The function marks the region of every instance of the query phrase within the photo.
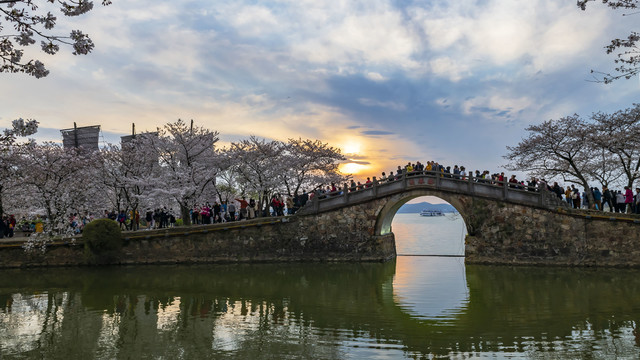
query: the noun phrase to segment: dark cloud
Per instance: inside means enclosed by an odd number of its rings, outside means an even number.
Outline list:
[[[361,165],[369,165],[372,163],[368,161],[363,161],[350,159],[344,163],[351,163]]]
[[[360,160],[367,159],[368,157],[364,155],[352,154],[348,154],[349,161],[350,160]]]
[[[388,135],[394,135],[394,133],[392,132],[384,131],[372,130],[368,130],[366,131],[361,131],[360,133],[363,135],[371,136]]]

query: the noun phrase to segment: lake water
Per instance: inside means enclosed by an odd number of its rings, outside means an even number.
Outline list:
[[[15,270],[0,271],[0,359],[420,359],[424,358],[557,359],[640,359],[640,338],[635,328],[640,324],[640,270],[518,267],[466,266],[462,257],[401,256],[394,262],[350,264],[270,264],[126,267]],[[398,214],[392,226],[397,238],[398,253],[427,255],[438,254],[463,254],[461,219],[441,218],[421,218],[415,214]]]
[[[392,230],[396,238],[396,246],[397,254],[402,255],[464,255],[464,238],[467,232],[463,219],[458,213],[447,213],[443,216],[427,217],[412,213],[405,214],[396,214],[392,223]]]

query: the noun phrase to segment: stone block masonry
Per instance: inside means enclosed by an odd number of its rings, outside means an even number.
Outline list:
[[[125,243],[119,257],[113,264],[152,264],[260,262],[322,261],[385,261],[395,257],[395,245],[393,235],[374,236],[361,228],[370,222],[361,225],[361,219],[352,219],[335,222],[333,217],[300,216],[296,217],[258,219],[248,221],[147,231],[127,232],[122,234]],[[21,242],[0,244],[0,268],[52,266],[73,266],[88,265],[84,255],[84,247],[80,236],[74,243],[68,240],[56,242],[48,246],[45,252],[38,250],[27,252],[21,247]]]
[[[541,210],[513,204],[484,204],[482,211],[484,214],[474,226],[473,233],[470,232],[465,241],[465,262],[473,264],[544,265],[570,266],[635,267],[640,267],[640,218],[634,215],[613,214],[566,210]]]

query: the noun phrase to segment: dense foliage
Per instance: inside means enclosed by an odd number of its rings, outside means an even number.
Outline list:
[[[117,256],[122,247],[122,240],[120,227],[115,221],[108,219],[96,219],[86,225],[83,234],[83,239],[85,247],[85,253],[89,261],[95,263],[108,262]]]

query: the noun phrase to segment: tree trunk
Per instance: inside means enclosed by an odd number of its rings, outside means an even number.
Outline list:
[[[582,180],[582,184],[585,190],[585,194],[587,198],[588,206],[589,210],[590,209],[595,206],[595,201],[592,190],[591,189],[586,181],[587,180]]]
[[[186,225],[191,225],[191,220],[189,212],[190,208],[182,204],[180,204],[180,206],[181,216],[183,221],[183,225],[188,226]]]

